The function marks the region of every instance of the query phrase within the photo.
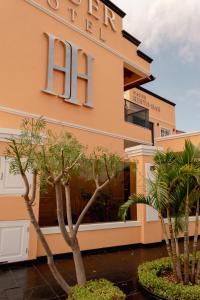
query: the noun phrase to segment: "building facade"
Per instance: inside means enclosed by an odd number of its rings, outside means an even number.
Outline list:
[[[64,131],[70,132],[83,144],[91,149],[100,145],[124,157],[137,166],[137,174],[129,168],[129,191],[145,192],[148,173],[157,146],[162,147],[165,143],[160,136],[172,135],[176,133],[175,114],[175,104],[139,86],[154,79],[150,70],[152,59],[138,49],[140,42],[123,29],[122,21],[125,13],[108,0],[16,0],[0,2],[2,25],[0,29],[2,40],[1,51],[0,128],[0,263],[34,259],[45,254],[31,224],[21,195],[24,189],[20,176],[9,174],[9,163],[5,158],[6,138],[20,133],[20,125],[23,118],[36,118],[42,115],[50,128],[57,132]],[[116,220],[88,223],[81,225],[79,237],[82,250],[101,248],[132,244],[157,242],[162,240],[162,233],[157,215],[154,211],[138,205],[126,223]],[[36,204],[34,208],[35,214],[42,225],[42,229],[54,254],[69,252],[56,225],[47,221],[53,218],[50,210],[46,221],[42,204],[40,191],[38,190]],[[153,229],[155,234],[151,235]]]

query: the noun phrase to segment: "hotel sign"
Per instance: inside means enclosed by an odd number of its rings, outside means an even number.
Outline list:
[[[78,85],[78,79],[83,79],[86,83],[86,98],[83,106],[93,107],[92,90],[92,71],[93,57],[85,52],[78,46],[68,41],[60,39],[51,34],[45,33],[47,37],[48,41],[48,60],[47,83],[46,87],[43,92],[63,98],[67,102],[73,104],[79,105],[81,104],[77,97]],[[61,72],[64,76],[63,92],[62,94],[55,92],[54,87],[55,78],[56,72]],[[64,65],[59,65],[55,63],[55,54],[56,46],[58,46],[58,43],[61,43],[64,49]],[[85,57],[86,65],[86,73],[78,73],[78,59],[80,55]]]
[[[70,22],[79,27],[86,32],[91,35],[95,35],[100,41],[105,42],[107,41],[106,29],[110,29],[113,32],[117,32],[116,15],[113,11],[99,0],[35,0],[28,0],[30,4],[32,1],[38,5],[41,5],[41,7],[49,9],[54,13],[65,20]]]
[[[133,99],[132,97],[133,102],[137,104],[145,107],[149,109],[156,110],[154,111],[160,112],[160,106],[158,106],[154,104],[149,102],[147,99],[146,95],[143,94],[137,91],[133,91]]]

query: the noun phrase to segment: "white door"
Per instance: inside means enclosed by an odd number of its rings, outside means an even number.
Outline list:
[[[153,164],[151,163],[146,163],[145,166],[146,183],[146,189],[148,194],[149,186],[149,181],[153,181],[154,179],[153,170],[152,172]],[[147,206],[146,209],[146,221],[149,222],[153,221],[157,221],[159,220],[157,211],[151,207],[149,206]]]
[[[3,263],[7,263],[21,261],[28,259],[28,251],[29,229],[30,222],[26,221],[22,220],[24,221],[0,221],[0,264]]]

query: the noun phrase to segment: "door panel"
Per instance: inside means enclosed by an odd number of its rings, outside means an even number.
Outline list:
[[[16,175],[10,174],[9,170],[10,166],[9,167],[10,161],[10,160],[2,156],[1,158],[0,156],[0,195],[19,195],[23,194],[25,190],[23,181],[21,177],[22,176],[18,174]],[[29,182],[32,182],[32,174],[29,173],[27,174]]]
[[[0,224],[0,263],[13,262],[26,260],[28,257],[28,248],[29,226],[29,221],[1,221]]]

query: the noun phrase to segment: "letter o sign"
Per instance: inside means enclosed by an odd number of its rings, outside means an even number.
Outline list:
[[[60,4],[59,0],[47,0],[48,5],[53,9],[56,10],[58,10],[60,6]]]

